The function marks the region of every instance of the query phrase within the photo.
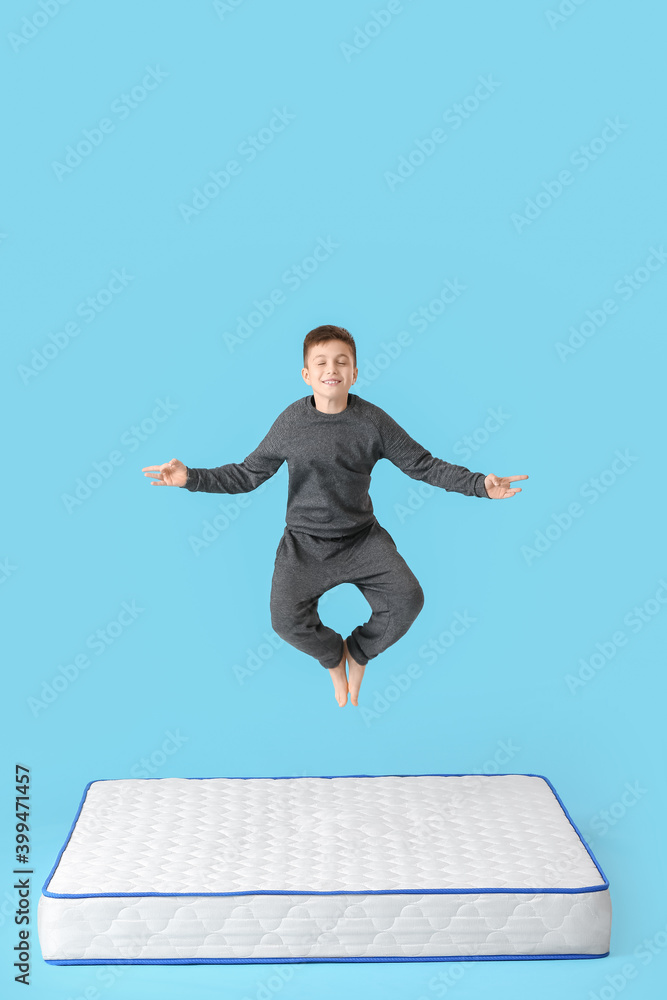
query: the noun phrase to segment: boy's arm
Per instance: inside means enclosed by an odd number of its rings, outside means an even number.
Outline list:
[[[254,451],[247,456],[242,463],[231,463],[210,469],[188,467],[185,488],[193,492],[197,491],[229,494],[250,492],[274,475],[286,459],[279,422],[277,419],[267,434]]]
[[[485,487],[485,474],[471,471],[465,467],[449,463],[434,456],[411,437],[407,433],[398,423],[382,410],[382,417],[377,424],[383,443],[383,456],[412,478],[449,491],[454,491],[469,496],[476,496],[490,499]]]

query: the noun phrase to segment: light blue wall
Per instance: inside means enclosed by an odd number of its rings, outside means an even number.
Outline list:
[[[667,584],[664,538],[664,315],[666,267],[664,5],[572,0],[515,3],[403,1],[388,21],[388,3],[202,2],[10,0],[3,9],[6,153],[1,242],[9,300],[3,381],[5,502],[2,593],[7,624],[10,737],[5,756],[4,871],[13,860],[12,779],[15,760],[32,768],[33,908],[88,780],[101,777],[526,771],[550,777],[610,879],[614,912],[612,955],[597,962],[299,966],[277,997],[546,998],[654,997],[665,970],[664,841],[664,648]],[[427,603],[409,633],[368,668],[358,709],[338,709],[325,670],[272,635],[269,612],[270,574],[285,518],[286,466],[261,491],[240,498],[150,487],[140,468],[176,457],[195,467],[243,460],[280,411],[308,390],[300,375],[303,336],[322,322],[343,325],[356,337],[360,372],[356,391],[388,412],[435,455],[477,471],[530,476],[514,499],[497,503],[426,489],[385,461],[376,466],[371,492],[376,514],[423,585]],[[43,965],[33,924],[32,998],[256,998],[267,988],[270,967],[130,968],[115,974]],[[322,616],[345,634],[368,615],[368,605],[350,584],[322,601]],[[13,995],[14,893],[5,875],[3,974]],[[424,651],[460,614],[471,622],[464,634],[431,658]],[[295,271],[321,241],[330,247],[311,274]],[[404,692],[394,685],[412,662],[421,670]],[[237,670],[254,654],[262,665],[240,683]],[[113,625],[125,603],[136,608],[122,629]],[[112,642],[95,646],[94,633],[111,625]],[[251,160],[247,136],[267,142]],[[249,316],[272,297],[272,314]],[[76,486],[97,471],[88,496]],[[244,319],[250,336],[232,339]]]

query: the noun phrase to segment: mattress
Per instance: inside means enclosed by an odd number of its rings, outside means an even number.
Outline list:
[[[38,909],[38,933],[44,960],[52,964],[163,964],[596,958],[609,954],[611,915],[608,882],[549,781],[538,775],[424,775],[108,779],[93,781],[86,788],[69,835],[44,886]]]

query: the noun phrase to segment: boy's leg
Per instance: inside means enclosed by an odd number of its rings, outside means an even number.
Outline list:
[[[368,621],[354,629],[345,641],[350,655],[355,662],[362,666],[388,648],[406,633],[422,609],[424,602],[424,593],[418,581],[398,551],[390,533],[376,522],[358,543],[358,547],[351,555],[352,570],[347,579],[356,585],[371,606],[372,614]]]
[[[344,640],[345,654],[348,669],[347,682],[347,690],[350,696],[351,701],[354,706],[358,706],[358,698],[361,685],[365,671],[365,665],[358,664],[351,655],[346,642]]]
[[[270,603],[272,627],[281,638],[296,648],[316,658],[322,666],[331,669],[339,668],[344,656],[343,638],[340,634],[322,623],[317,610],[318,599],[334,585],[327,572],[327,557],[331,558],[333,551],[331,544],[300,532],[292,532],[286,529],[277,550],[272,582]],[[331,559],[332,566],[336,560]]]

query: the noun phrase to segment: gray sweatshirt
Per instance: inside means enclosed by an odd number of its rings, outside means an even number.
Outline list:
[[[347,405],[341,412],[329,414],[317,409],[312,394],[298,399],[281,412],[260,444],[240,463],[231,463],[212,469],[188,468],[187,490],[230,494],[250,492],[274,475],[284,461],[288,463],[289,478],[286,523],[289,528],[328,538],[352,534],[375,521],[369,490],[372,469],[379,459],[386,458],[413,479],[469,496],[488,497],[484,482],[486,476],[436,458],[407,434],[383,409],[350,392]]]

